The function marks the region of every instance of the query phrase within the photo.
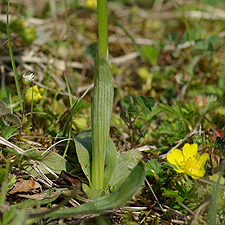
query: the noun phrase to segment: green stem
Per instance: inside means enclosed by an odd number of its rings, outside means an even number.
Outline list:
[[[7,16],[7,30],[8,42],[10,54],[12,66],[13,69],[15,82],[18,96],[20,104],[21,110],[22,112],[23,110],[23,105],[20,89],[18,77],[16,69],[15,61],[14,60],[12,47],[11,42],[9,27],[9,2],[8,0]]]
[[[68,114],[69,118],[69,134],[67,143],[63,156],[64,157],[66,156],[68,148],[69,148],[70,141],[71,139],[72,129],[73,109],[73,105],[71,96],[71,92],[68,81],[66,77],[66,76],[65,74],[65,79],[69,95],[70,105],[70,109],[72,110],[68,111],[69,115]]]
[[[91,129],[92,149],[91,174],[91,180],[90,185],[92,189],[98,189],[103,190],[104,184],[104,179],[105,157],[107,147],[109,138],[110,125],[113,103],[113,98],[114,94],[112,76],[111,69],[108,63],[107,57],[108,55],[108,40],[107,11],[107,7],[106,0],[97,0],[98,16],[98,27],[99,49],[96,56],[95,61],[95,72],[94,87],[91,110],[92,130]]]
[[[30,120],[29,127],[29,131],[30,133],[30,129],[32,122],[33,110],[34,106],[32,105],[34,105],[33,98],[33,89],[34,85],[32,82],[32,96],[31,107]],[[25,103],[25,99],[24,97],[24,101]]]
[[[107,60],[108,58],[108,26],[107,9],[107,1],[105,0],[97,0],[98,18],[98,37],[99,49],[106,58]]]
[[[186,180],[189,186],[192,187],[192,185],[187,175],[185,173],[184,175]]]

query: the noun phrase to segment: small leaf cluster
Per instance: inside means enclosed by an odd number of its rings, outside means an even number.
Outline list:
[[[18,129],[21,125],[21,122],[18,116],[12,113],[11,112],[9,108],[7,108],[5,103],[1,100],[0,101],[0,124],[1,134],[3,138],[8,139],[18,134]]]
[[[155,104],[154,98],[150,97],[140,96],[136,97],[135,95],[129,95],[123,102],[122,100],[122,104],[124,104],[121,109],[120,117],[122,118],[129,130],[130,141],[131,143],[131,148],[133,148],[133,131],[137,131],[138,137],[140,138],[145,136],[145,132],[149,126],[150,124],[148,123],[143,126],[138,127],[137,125],[136,127],[135,120],[136,122],[138,116],[142,114],[150,114]]]

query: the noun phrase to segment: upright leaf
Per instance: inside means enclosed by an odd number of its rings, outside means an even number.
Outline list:
[[[73,138],[75,143],[76,151],[79,162],[83,171],[85,175],[89,181],[91,187],[91,161],[92,155],[91,150],[92,152],[92,146],[90,141],[82,139],[76,136],[74,136],[72,135]]]
[[[92,161],[91,178],[91,182],[93,186],[93,189],[103,189],[104,170],[105,158],[105,154],[108,143],[110,127],[111,117],[113,104],[114,90],[111,69],[106,59],[100,51],[97,51],[95,62],[95,67],[94,90],[91,109],[92,127],[92,131],[91,129],[92,137]]]
[[[83,139],[80,138],[76,136],[73,136],[74,142],[75,142],[76,150],[79,162],[84,173],[89,181],[89,186],[92,187],[91,179],[90,178],[91,174],[92,154],[92,145],[90,141]],[[117,152],[114,144],[111,138],[109,138],[107,147],[106,152],[104,164],[104,179],[103,184],[104,182],[103,189],[101,190],[106,190],[108,186],[108,185],[112,178],[114,174],[117,164]]]

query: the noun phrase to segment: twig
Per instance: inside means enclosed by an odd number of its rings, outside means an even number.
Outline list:
[[[181,202],[179,202],[177,203],[189,212],[194,216],[196,216],[196,213],[191,210],[191,209]],[[206,223],[203,219],[199,218],[198,214],[197,213],[197,218],[203,223],[206,225],[208,225],[208,223]],[[206,202],[207,204],[209,203],[207,202]]]
[[[162,208],[162,207],[159,201],[152,188],[150,184],[147,179],[146,177],[145,180],[151,191],[159,206],[162,211],[163,212],[167,211],[166,210]]]
[[[193,225],[197,224],[198,219],[199,220],[205,224],[208,224],[206,222],[199,217],[199,215],[203,208],[204,208],[210,203],[208,201],[200,205],[196,212],[192,221],[191,225]]]

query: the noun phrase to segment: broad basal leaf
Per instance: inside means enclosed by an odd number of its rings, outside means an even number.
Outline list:
[[[108,195],[106,195],[93,201],[86,203],[83,204],[77,207],[73,207],[65,209],[57,210],[46,214],[46,217],[61,217],[81,215],[88,214],[98,214],[106,211],[109,210],[115,209],[121,206],[131,199],[133,195],[135,195],[143,183],[145,175],[144,165],[140,160],[135,167],[131,170],[129,176],[125,179],[123,183],[118,189],[118,190]],[[31,214],[30,217],[42,217],[42,215],[36,214]]]
[[[138,163],[142,157],[142,155],[140,151],[134,149],[121,154],[118,159],[116,170],[112,179],[110,183],[112,190],[116,190],[125,180],[128,177],[132,170]]]
[[[92,151],[91,152],[92,146],[91,141],[86,140],[80,138],[76,136],[73,136],[75,143],[76,150],[79,162],[84,173],[89,181],[89,185],[91,188],[91,184],[90,175],[91,175]],[[117,152],[114,144],[110,137],[109,139],[106,151],[105,160],[104,171],[103,190],[106,190],[110,181],[112,178],[116,168],[117,162]]]
[[[69,164],[67,160],[60,155],[54,152],[50,151],[48,152],[46,152],[42,157],[41,162],[55,173],[58,175],[60,174],[62,170],[66,171],[70,171],[73,169],[71,165]],[[52,175],[40,165],[38,165],[43,172],[43,173],[52,177]],[[37,173],[33,170],[34,169],[30,167],[26,169],[29,172],[35,175],[37,175]],[[40,153],[42,153],[41,151]]]

